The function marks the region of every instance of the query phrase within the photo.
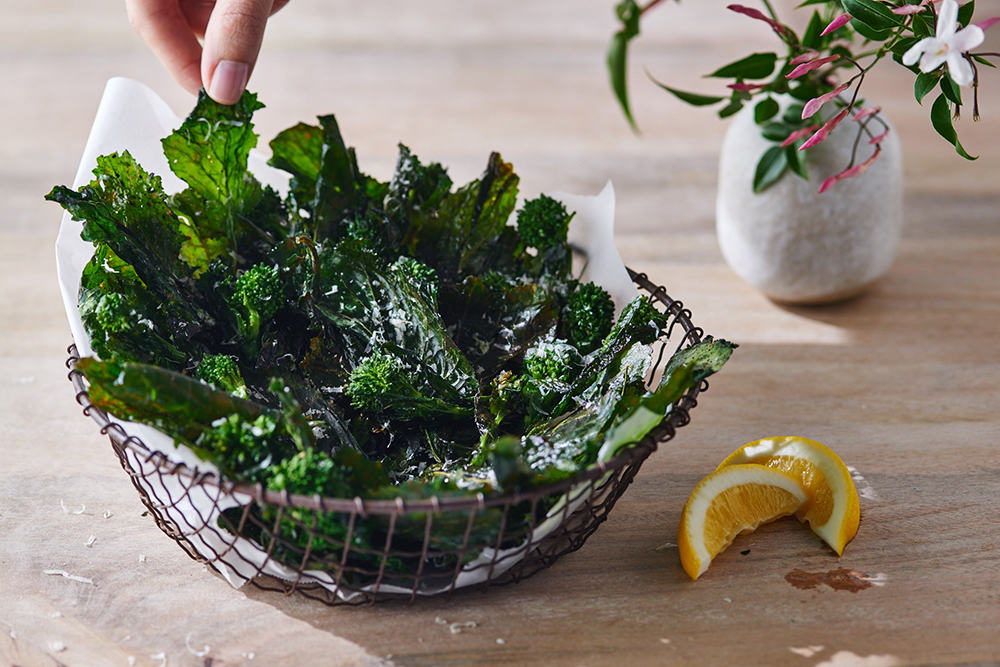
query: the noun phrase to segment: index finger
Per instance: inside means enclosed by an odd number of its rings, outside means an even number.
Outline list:
[[[147,44],[172,76],[188,91],[196,94],[202,86],[201,67],[202,48],[180,8],[178,0],[125,0],[130,22],[133,28]]]

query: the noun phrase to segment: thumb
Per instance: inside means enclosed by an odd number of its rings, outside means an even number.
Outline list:
[[[202,79],[209,96],[221,104],[236,104],[245,89],[259,52],[267,20],[272,8],[273,0],[218,0],[213,9],[206,28],[204,46],[201,65]]]

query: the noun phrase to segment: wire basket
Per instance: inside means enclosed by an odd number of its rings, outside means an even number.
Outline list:
[[[459,588],[492,586],[516,582],[549,567],[564,554],[578,550],[609,514],[647,457],[686,423],[706,380],[691,388],[653,431],[609,461],[599,462],[571,479],[521,493],[414,500],[312,497],[269,491],[261,485],[237,484],[225,478],[176,461],[150,447],[90,402],[82,372],[75,369],[79,356],[73,344],[67,365],[78,403],[110,439],[117,456],[159,528],[195,560],[207,564],[236,585],[248,580],[262,589],[302,594],[330,605],[371,603],[379,600],[451,593]],[[652,383],[661,370],[671,344],[676,351],[702,341],[703,331],[691,324],[690,311],[643,275],[629,270],[630,277],[669,315],[665,338],[658,343],[658,356],[647,380]],[[678,327],[683,332],[678,343],[673,334]]]

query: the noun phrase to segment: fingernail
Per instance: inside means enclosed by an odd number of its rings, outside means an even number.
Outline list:
[[[249,71],[249,64],[224,60],[219,62],[213,74],[208,93],[211,98],[222,104],[235,104],[240,98],[247,84]]]

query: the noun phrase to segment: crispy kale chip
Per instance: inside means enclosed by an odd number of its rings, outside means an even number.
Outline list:
[[[444,400],[423,394],[418,386],[426,384],[418,377],[414,377],[413,369],[409,368],[401,358],[384,352],[377,352],[363,360],[352,370],[346,392],[355,408],[374,413],[389,413],[395,418],[404,420],[413,419],[432,420],[436,418],[468,418],[472,413],[471,406],[448,403]]]
[[[513,253],[515,231],[506,224],[516,205],[518,178],[510,164],[504,162],[499,154],[493,152],[482,177],[446,196],[437,208],[436,215],[419,215],[410,234],[409,254],[435,269],[444,281],[457,282],[471,275],[478,275],[490,269],[508,266]]]

